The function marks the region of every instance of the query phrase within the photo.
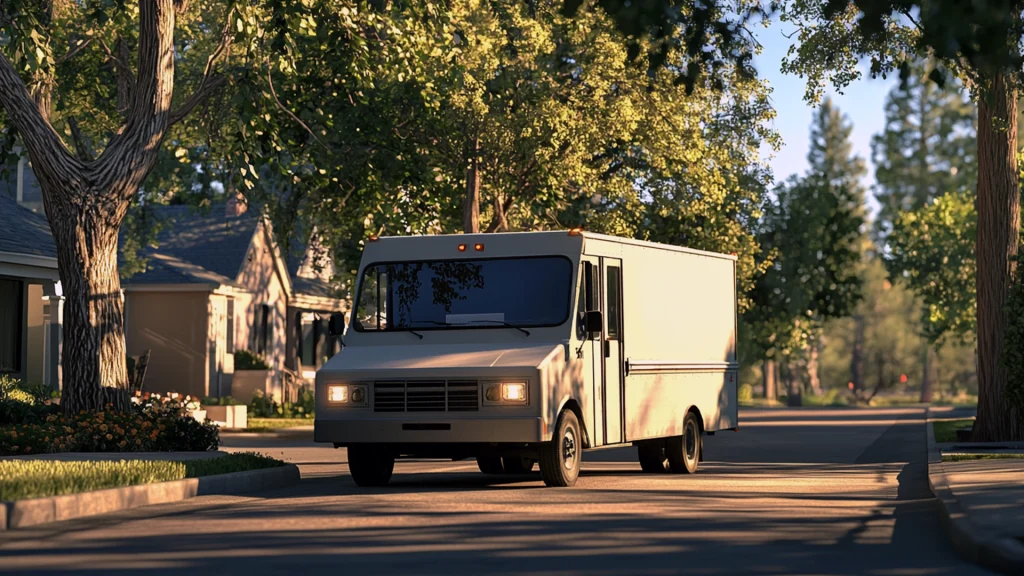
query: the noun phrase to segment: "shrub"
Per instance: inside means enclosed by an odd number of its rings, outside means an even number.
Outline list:
[[[282,461],[252,453],[239,453],[221,457],[184,462],[125,460],[114,462],[75,462],[28,460],[0,461],[0,501],[7,501],[75,493],[101,489],[166,481],[282,466]]]
[[[42,420],[29,421],[0,428],[0,454],[31,454],[65,452],[128,452],[151,451],[200,451],[215,450],[219,444],[218,428],[211,423],[201,423],[186,414],[182,405],[172,401],[152,405],[145,409],[137,408],[127,413],[106,411],[90,413],[82,412],[70,418],[58,413],[49,414]]]
[[[224,397],[205,397],[201,400],[200,404],[204,406],[228,406],[245,405],[245,403],[230,396]]]
[[[753,397],[753,388],[750,384],[744,383],[739,387],[738,392],[738,400],[742,402],[747,402],[752,401]]]
[[[1016,266],[1006,305],[1007,323],[1004,334],[1004,342],[1001,360],[1007,371],[1007,382],[1005,390],[1006,399],[1015,410],[1017,418],[1024,418],[1024,255],[1017,255],[1016,260]]]
[[[264,358],[258,354],[248,350],[239,350],[234,353],[234,366],[235,370],[268,370],[269,366]]]
[[[257,391],[249,405],[249,416],[257,418],[313,418],[315,414],[315,394],[309,387],[303,387],[299,392],[297,401],[278,403],[261,391]]]
[[[4,400],[31,404],[35,401],[32,395],[24,390],[20,380],[13,378],[6,374],[0,376],[0,400]]]
[[[17,380],[3,374],[0,378],[0,426],[41,421],[47,416],[58,412],[60,407],[48,400],[51,395],[47,387],[43,392],[43,387],[35,386],[27,386]]]

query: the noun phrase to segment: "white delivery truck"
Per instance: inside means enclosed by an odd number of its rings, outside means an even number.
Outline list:
[[[633,444],[643,470],[694,473],[701,458],[704,434],[737,427],[736,298],[736,257],[573,230],[552,232],[370,238],[364,249],[343,349],[316,373],[315,440],[347,448],[351,476],[359,486],[384,485],[390,480],[396,458],[475,459],[484,473],[526,473],[537,463],[547,486],[571,486],[576,482],[583,450]],[[335,334],[344,328],[344,316],[330,321]]]

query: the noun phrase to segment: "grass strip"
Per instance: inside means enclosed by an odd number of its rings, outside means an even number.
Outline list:
[[[314,421],[312,418],[248,418],[247,423],[246,431],[251,432],[266,432],[302,426],[312,426]]]
[[[979,460],[1015,459],[1020,459],[1024,458],[1024,454],[1002,453],[993,453],[989,454],[957,454],[943,455],[942,460],[944,462],[953,462]]]
[[[973,426],[974,419],[964,419],[958,420],[933,421],[932,424],[936,443],[957,442],[957,430],[969,428]]]
[[[0,461],[0,501],[9,501],[69,494],[112,488],[275,467],[285,465],[281,461],[253,453],[239,453],[208,459],[184,461],[151,461],[137,460],[103,461],[14,460]]]

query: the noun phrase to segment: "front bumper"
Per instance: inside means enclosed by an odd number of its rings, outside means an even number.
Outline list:
[[[542,419],[536,416],[468,419],[464,418],[418,417],[410,414],[400,419],[367,417],[363,418],[323,419],[318,417],[314,422],[314,438],[316,442],[334,443],[342,445],[367,443],[386,444],[407,444],[426,443],[435,444],[458,443],[534,443],[542,441]]]

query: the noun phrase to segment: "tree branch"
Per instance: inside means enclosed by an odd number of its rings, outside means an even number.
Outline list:
[[[325,143],[299,118],[282,103],[277,94],[272,79],[272,72],[268,62],[268,81],[271,94],[277,106],[295,122],[301,126],[315,141],[328,150],[331,150],[331,147]]]
[[[495,202],[495,214],[485,231],[487,233],[493,233],[504,226],[507,231],[507,224],[506,215],[511,208],[514,202],[513,196],[509,196],[502,202]]]
[[[78,123],[76,118],[70,116],[67,120],[75,147],[77,157],[83,162],[89,162],[94,159],[89,148],[86,144]]]
[[[226,16],[219,43],[207,60],[202,79],[193,94],[177,109],[171,112],[169,125],[173,125],[183,119],[199,104],[227,81],[223,76],[213,74],[213,69],[217,62],[227,54],[232,39],[230,30],[232,16],[234,12],[233,7]]]
[[[77,44],[73,45],[63,56],[56,60],[56,64],[61,64],[70,60],[76,56],[93,41],[93,38],[89,38],[84,40],[80,40]]]
[[[58,134],[47,120],[9,60],[0,52],[0,102],[29,152],[37,176],[43,181],[52,185],[51,189],[61,183],[68,183],[76,179],[81,172],[82,165],[69,151]]]
[[[135,86],[136,80],[129,63],[130,55],[127,43],[120,37],[116,43],[117,52],[116,56],[101,38],[99,42],[109,61],[114,64],[118,93],[118,110],[124,117],[131,107],[132,87]]]

